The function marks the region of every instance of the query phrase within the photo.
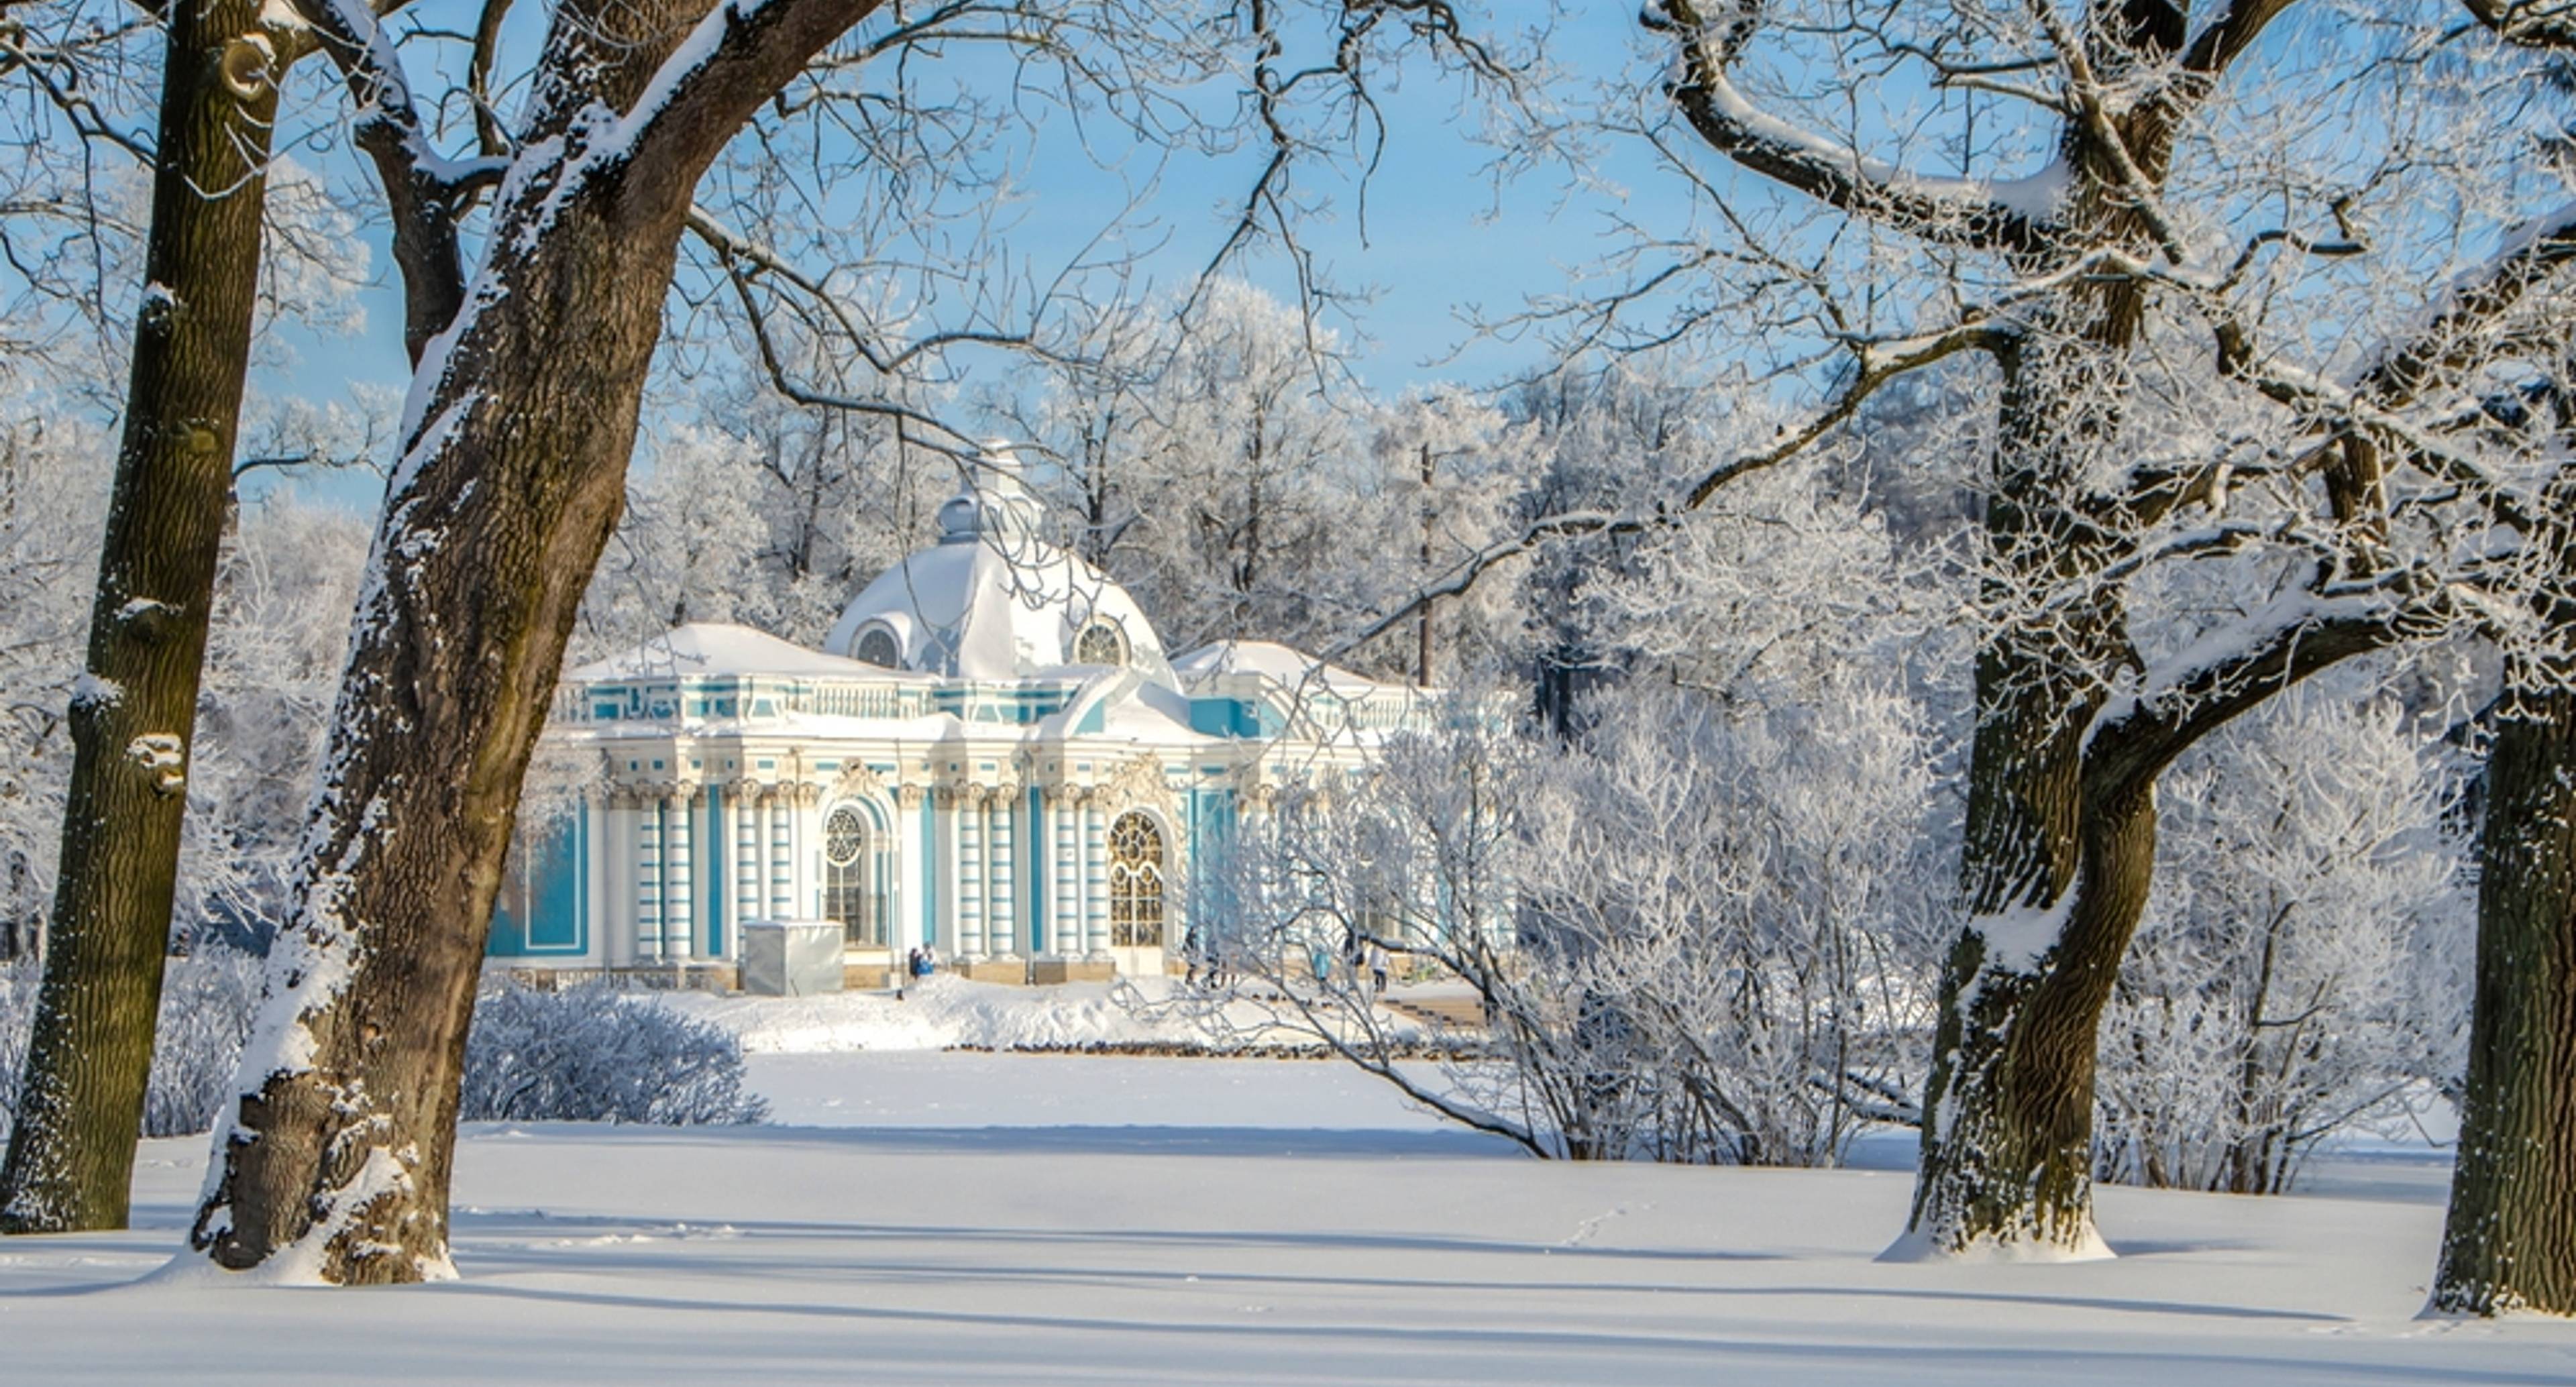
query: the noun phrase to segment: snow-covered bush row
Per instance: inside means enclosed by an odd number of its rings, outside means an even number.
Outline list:
[[[468,1044],[461,1113],[465,1120],[598,1121],[676,1125],[755,1123],[765,1119],[766,1103],[744,1089],[743,1050],[733,1035],[719,1027],[680,1014],[639,996],[596,983],[550,993],[496,977],[480,993]]]
[[[478,1000],[463,1089],[463,1116],[468,1119],[599,1121],[677,1125],[758,1122],[765,1117],[765,1102],[745,1090],[741,1047],[729,1032],[640,998],[595,985],[553,994],[495,980]],[[260,994],[263,960],[218,947],[169,960],[145,1115],[146,1136],[174,1136],[205,1132],[232,1093],[248,1026]],[[35,1009],[38,969],[31,960],[0,967],[0,1137],[9,1129]]]

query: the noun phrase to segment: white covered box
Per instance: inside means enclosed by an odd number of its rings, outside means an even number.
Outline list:
[[[741,926],[740,989],[746,993],[774,996],[801,996],[843,991],[843,927],[836,921],[748,921]]]

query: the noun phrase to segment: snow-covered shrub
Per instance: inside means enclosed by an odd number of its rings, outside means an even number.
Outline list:
[[[146,1096],[143,1135],[155,1137],[188,1135],[208,1131],[221,1104],[229,1099],[249,1023],[260,992],[262,960],[232,950],[216,948],[167,961],[154,1055]],[[31,959],[0,968],[0,1133],[10,1127],[34,1018],[40,970]]]
[[[2469,961],[2474,956],[2474,894],[2461,877],[2462,847],[2443,822],[2452,772],[2389,699],[2359,706],[2301,692],[2266,719],[2224,733],[2165,778],[2156,893],[2125,962],[2102,1026],[2097,1172],[2105,1180],[2253,1194],[2285,1191],[2320,1140],[2355,1127],[2402,1126],[2455,1081],[2464,1061]]]
[[[1597,696],[1582,739],[1565,745],[1504,728],[1467,727],[1390,746],[1361,794],[1291,793],[1238,852],[1224,907],[1237,923],[1224,940],[1266,994],[1280,995],[1313,1033],[1436,1109],[1552,1157],[1778,1165],[1833,1165],[1868,1123],[1911,1116],[1906,1092],[1926,1061],[1944,864],[1926,848],[1931,774],[1917,712],[1901,698],[1854,689],[1819,706],[1736,711],[1667,687]],[[1383,950],[1392,962],[1431,959],[1475,994],[1490,1040],[1484,1054],[1424,1067],[1364,995],[1368,980],[1340,962],[1354,948]]]
[[[600,983],[550,993],[497,977],[481,990],[468,1043],[461,1115],[466,1120],[522,1120],[602,1121],[678,1125],[753,1123],[766,1119],[766,1103],[745,1090],[741,1046],[729,1032]]]

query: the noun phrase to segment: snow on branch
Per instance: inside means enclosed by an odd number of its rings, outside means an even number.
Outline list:
[[[2358,388],[2389,405],[2408,403],[2432,381],[2448,377],[2478,354],[2491,337],[2490,326],[2522,302],[2526,294],[2576,259],[2576,199],[2507,230],[2488,260],[2458,275],[2430,308],[2420,329],[2408,340],[2390,345],[2356,383]]]
[[[2243,621],[2221,628],[2136,676],[2127,691],[2106,701],[2087,732],[2086,779],[2107,794],[2149,784],[2183,751],[2264,699],[2335,663],[2437,629],[2457,606],[2451,588],[2412,568],[2393,571],[2371,581],[2286,593]]]
[[[2565,0],[2464,0],[2464,6],[2476,21],[2505,42],[2527,48],[2550,50],[2576,50],[2576,6]]]
[[[405,281],[405,348],[416,365],[432,337],[452,323],[465,297],[465,271],[457,224],[462,212],[486,190],[497,185],[510,166],[503,158],[451,159],[438,151],[427,135],[406,70],[375,9],[362,0],[295,0],[297,10],[341,73],[356,110],[352,138],[374,164],[392,224],[394,254]]]
[[[1668,91],[1691,125],[1711,147],[1743,167],[1814,197],[1841,211],[1888,223],[1937,242],[1990,250],[2036,251],[2046,239],[2048,219],[2071,180],[2065,164],[2056,161],[2032,176],[2001,182],[1925,176],[1870,157],[1849,146],[1763,112],[1739,91],[1727,74],[1755,27],[1755,5],[1721,16],[1704,15],[1696,0],[1650,0],[1640,19],[1648,28],[1673,32],[1679,47],[1677,70]]]
[[[820,51],[881,8],[881,0],[719,0],[660,65],[617,131],[593,150],[597,157],[614,160],[622,156],[632,173],[628,193],[647,214],[686,213],[699,174],[761,104],[786,87]]]

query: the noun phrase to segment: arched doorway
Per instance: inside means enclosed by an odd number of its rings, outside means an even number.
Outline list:
[[[1120,971],[1131,976],[1158,976],[1166,972],[1166,887],[1168,878],[1164,836],[1159,826],[1146,814],[1132,810],[1117,817],[1108,834],[1110,945]]]
[[[843,925],[845,948],[876,949],[886,947],[886,923],[882,892],[876,879],[877,856],[866,815],[853,803],[835,806],[827,815],[824,823],[822,915]]]

